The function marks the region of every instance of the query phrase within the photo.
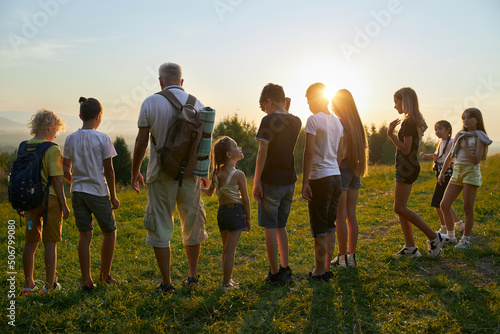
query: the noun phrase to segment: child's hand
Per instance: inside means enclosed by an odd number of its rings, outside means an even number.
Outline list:
[[[65,220],[69,218],[70,212],[70,211],[67,205],[65,204],[66,205],[62,206],[63,218]]]
[[[111,201],[112,206],[113,210],[115,210],[119,208],[120,204],[119,200],[116,198],[112,198]]]
[[[303,185],[302,194],[302,196],[305,200],[310,201],[311,201],[313,197],[312,195],[312,191],[310,187],[309,183],[307,183]]]
[[[254,183],[252,194],[254,199],[259,203],[263,202],[262,201],[263,196],[263,192],[262,185],[259,183]]]
[[[396,126],[401,123],[400,119],[395,119],[397,120],[392,121],[389,125],[387,132],[387,133],[389,136],[393,134]]]
[[[425,154],[426,155],[424,152],[420,152],[420,156],[421,158],[425,158]]]
[[[245,231],[250,232],[251,230],[251,224],[250,220],[246,221],[245,224],[246,226]]]

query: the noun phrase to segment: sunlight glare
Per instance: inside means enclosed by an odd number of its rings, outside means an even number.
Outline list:
[[[305,95],[307,89],[312,83],[321,82],[326,85],[325,95],[330,102],[336,92],[341,89],[347,89],[352,93],[361,116],[369,98],[367,89],[362,75],[353,67],[344,62],[340,62],[332,58],[324,59],[312,59],[301,66],[295,71],[292,71],[290,76],[284,85],[286,95],[292,98],[291,108],[290,111],[300,117],[305,125],[305,121],[310,115],[310,113]]]

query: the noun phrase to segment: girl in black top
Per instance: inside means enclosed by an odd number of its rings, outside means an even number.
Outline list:
[[[417,257],[422,256],[415,244],[413,236],[413,225],[419,229],[427,236],[428,254],[429,258],[437,258],[442,252],[441,248],[446,245],[448,239],[447,235],[443,235],[435,232],[426,224],[420,216],[407,207],[408,200],[411,193],[412,185],[419,175],[420,167],[417,157],[418,146],[423,134],[427,127],[424,119],[419,110],[418,99],[415,92],[412,88],[406,87],[397,91],[394,95],[395,108],[399,114],[404,114],[404,120],[397,119],[391,122],[387,132],[388,136],[397,148],[396,159],[396,177],[394,207],[394,211],[399,217],[405,241],[405,246],[396,255],[396,257],[408,256],[411,257]],[[401,123],[401,128],[397,137],[394,133],[395,127]]]

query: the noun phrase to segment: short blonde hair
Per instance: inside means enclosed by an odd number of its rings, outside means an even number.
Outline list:
[[[34,114],[29,121],[28,126],[30,129],[30,134],[33,135],[43,134],[46,129],[51,126],[55,126],[57,128],[57,132],[65,130],[65,124],[63,120],[59,117],[52,111],[44,109],[41,109]]]

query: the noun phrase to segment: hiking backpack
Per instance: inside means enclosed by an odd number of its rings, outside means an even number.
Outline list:
[[[182,186],[182,181],[184,177],[190,176],[196,166],[198,149],[202,136],[202,122],[196,109],[195,110],[196,97],[189,95],[186,104],[183,106],[173,93],[168,90],[163,90],[157,93],[165,97],[174,106],[177,113],[168,128],[165,140],[162,146],[156,148],[157,156],[157,162],[162,171],[173,177],[175,181],[179,181],[179,186]],[[153,137],[153,142],[156,144]]]
[[[49,189],[50,187],[50,176],[48,179],[47,185],[43,188],[41,173],[42,169],[43,157],[45,153],[51,146],[56,144],[52,142],[30,143],[23,141],[19,147],[17,157],[13,164],[8,185],[8,194],[9,200],[13,208],[20,214],[34,209],[41,205],[45,195],[46,199],[46,204],[45,215],[47,211]],[[34,150],[27,149],[34,147]]]

